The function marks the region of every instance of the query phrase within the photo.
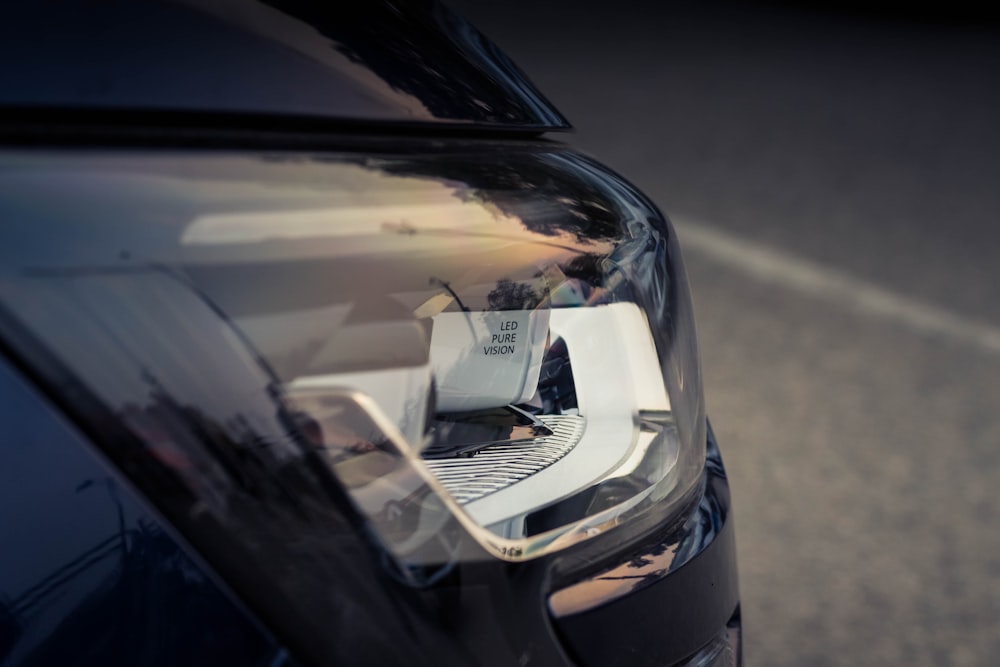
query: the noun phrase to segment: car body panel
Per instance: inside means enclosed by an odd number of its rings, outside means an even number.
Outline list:
[[[412,0],[314,3],[291,0],[196,0],[108,2],[62,0],[58,3],[40,2],[5,3],[0,12],[0,108],[5,113],[63,109],[139,114],[155,112],[297,118],[300,129],[320,121],[542,132],[569,128],[567,121],[504,54],[465,21],[437,3]]]
[[[52,664],[153,666],[237,664],[241,665],[286,665],[284,649],[227,593],[216,577],[188,553],[163,522],[115,471],[92,450],[86,439],[0,355],[0,525],[3,531],[0,573],[0,662],[11,667]]]

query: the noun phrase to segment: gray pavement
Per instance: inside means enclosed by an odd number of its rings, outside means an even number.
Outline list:
[[[626,0],[596,9],[583,4],[451,2],[505,48],[579,129],[568,141],[594,154],[644,188],[677,223],[694,294],[709,410],[726,458],[734,491],[749,665],[992,665],[1000,661],[1000,164],[1000,31],[968,24],[878,20],[841,14],[815,15],[783,9],[665,6],[654,13]]]

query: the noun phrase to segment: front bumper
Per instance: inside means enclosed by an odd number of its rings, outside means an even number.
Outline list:
[[[629,558],[555,591],[547,599],[556,630],[574,661],[583,666],[647,665],[741,665],[741,629],[735,543],[728,482],[714,434],[709,427],[705,473],[702,492],[689,511],[665,533],[632,552]]]

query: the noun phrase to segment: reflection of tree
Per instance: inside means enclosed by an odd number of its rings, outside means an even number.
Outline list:
[[[528,284],[521,282],[515,282],[506,278],[502,278],[497,281],[496,286],[487,296],[488,309],[492,311],[521,310],[530,310],[536,308],[541,301],[541,296]]]
[[[631,582],[630,590],[639,590],[647,585],[658,581],[668,574],[675,557],[673,551],[677,545],[665,540],[639,555],[634,556],[627,562],[600,576],[600,580]],[[633,574],[630,570],[637,570]]]
[[[394,175],[431,177],[448,182],[455,188],[455,196],[462,200],[494,206],[507,216],[519,219],[528,230],[544,236],[570,235],[578,242],[586,244],[615,242],[622,236],[621,215],[617,204],[590,180],[579,177],[563,165],[556,169],[544,154],[507,153],[490,155],[463,154],[438,156],[434,159],[369,161],[364,164]]]
[[[566,278],[575,279],[591,286],[601,286],[604,282],[606,257],[595,253],[583,253],[573,258],[559,267]]]
[[[183,403],[148,372],[144,377],[151,390],[146,405],[125,405],[119,415],[152,455],[141,464],[157,469],[156,477],[174,476],[175,484],[144,488],[168,506],[168,514],[182,530],[195,532],[197,547],[226,574],[243,581],[239,591],[269,608],[281,610],[287,622],[301,628],[312,644],[335,664],[379,664],[385,655],[382,641],[386,627],[396,628],[410,624],[406,588],[388,597],[383,589],[385,567],[351,521],[342,488],[331,477],[329,464],[319,450],[316,439],[327,440],[325,432],[285,406],[282,398],[263,386],[243,387],[248,393],[268,395],[264,402],[248,401],[243,411],[234,414],[208,400],[197,406]],[[396,663],[409,658],[401,654],[390,657]]]
[[[152,385],[149,404],[139,411],[145,415],[146,427],[142,435],[149,438],[152,433],[160,445],[178,452],[182,467],[174,467],[210,507],[230,520],[240,521],[244,511],[257,504],[264,504],[272,511],[287,512],[305,519],[317,507],[328,503],[321,483],[301,457],[288,457],[289,450],[277,439],[296,438],[301,440],[305,455],[309,452],[306,438],[298,429],[298,421],[293,414],[282,407],[277,407],[278,415],[288,430],[284,436],[264,435],[253,425],[254,419],[238,413],[221,422],[211,417],[206,407],[181,404],[148,373],[146,380]],[[125,417],[135,422],[136,410],[133,406]]]
[[[654,559],[666,553],[672,546],[666,542],[661,542],[643,554],[632,558],[626,565],[631,568],[643,568],[654,564]]]

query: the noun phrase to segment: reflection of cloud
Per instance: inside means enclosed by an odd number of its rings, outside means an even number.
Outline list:
[[[407,203],[375,205],[355,205],[297,210],[241,211],[201,215],[191,222],[180,237],[182,245],[202,245],[250,243],[281,239],[334,238],[382,234],[386,232],[411,233],[424,231],[462,230],[478,225],[495,224],[495,218],[481,207],[457,203],[424,203],[413,201]]]

